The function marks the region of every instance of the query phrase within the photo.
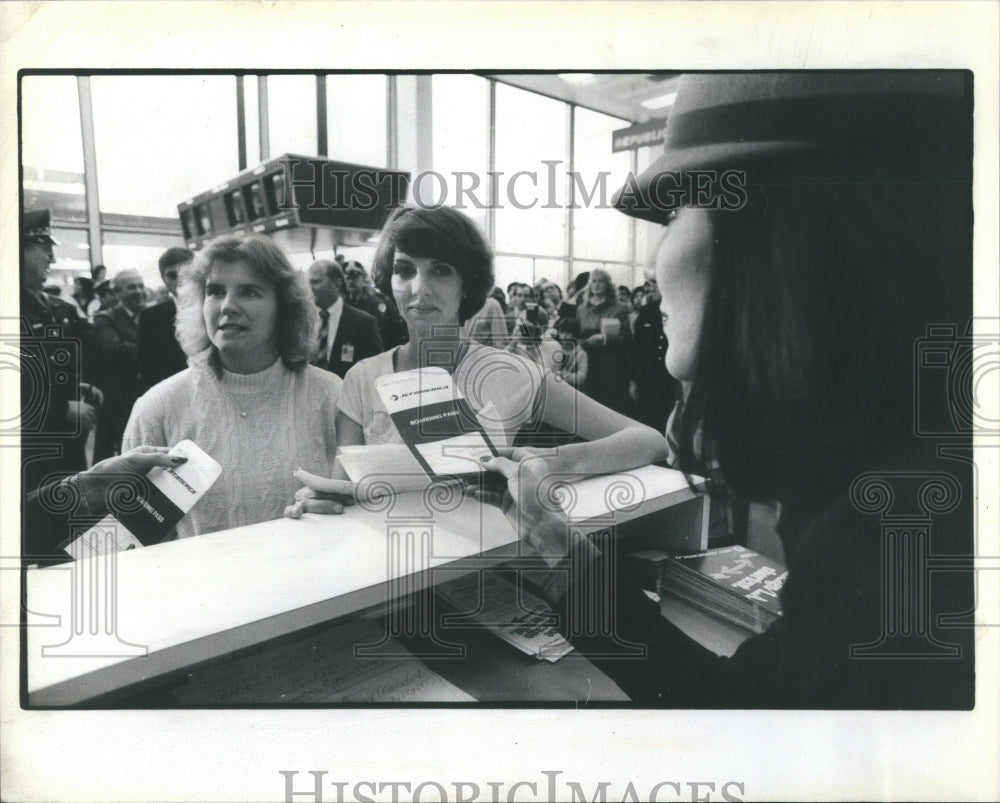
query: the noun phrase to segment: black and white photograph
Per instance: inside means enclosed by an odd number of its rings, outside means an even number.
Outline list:
[[[1000,445],[1000,311],[997,304],[997,7],[986,4],[885,4],[681,3],[166,3],[8,3],[2,52],[4,92],[2,382],[2,779],[4,800],[377,801],[996,799],[998,716],[997,449]]]

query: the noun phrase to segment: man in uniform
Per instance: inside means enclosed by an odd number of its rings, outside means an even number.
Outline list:
[[[356,261],[345,262],[344,269],[346,285],[346,301],[352,306],[374,316],[378,322],[381,339],[385,350],[406,343],[408,339],[408,330],[396,307],[376,288],[371,283],[363,265]]]
[[[83,344],[90,333],[89,324],[79,316],[74,305],[43,292],[42,288],[54,259],[53,246],[58,244],[51,234],[49,209],[25,212],[21,226],[20,350],[21,409],[22,490],[26,493],[36,489],[48,476],[73,474],[86,469],[85,442],[95,423],[96,407],[101,401],[100,391],[82,382]]]
[[[635,405],[635,418],[660,432],[664,433],[669,414],[682,395],[680,383],[667,372],[665,365],[667,339],[664,333],[660,308],[660,296],[654,271],[650,268],[645,272],[647,290],[644,305],[640,308],[633,325],[634,333],[632,348],[632,374],[628,392]]]

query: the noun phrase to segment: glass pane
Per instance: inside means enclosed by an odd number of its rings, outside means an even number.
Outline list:
[[[440,196],[446,205],[455,206],[474,219],[485,229],[487,208],[490,202],[490,193],[487,173],[489,156],[489,82],[481,77],[469,75],[432,75],[433,170],[442,177],[433,188],[435,196]]]
[[[559,256],[565,255],[565,184],[567,128],[567,104],[499,83],[496,88],[496,170],[500,171],[496,215],[496,248],[501,251]]]
[[[60,288],[60,296],[66,300],[70,300],[73,288],[73,277],[78,276],[90,276],[91,265],[88,232],[84,229],[71,229],[54,226],[52,230],[53,237],[60,243],[53,249],[55,260],[47,279],[46,285],[53,285]]]
[[[100,206],[101,212],[177,218],[177,204],[238,174],[235,76],[162,75],[131,76],[96,76],[91,79]]]
[[[504,255],[496,255],[495,260],[495,286],[505,291],[509,283],[519,282],[533,284],[533,262],[532,258]]]
[[[267,79],[268,97],[268,124],[271,158],[287,153],[294,153],[309,156],[317,156],[317,128],[316,111],[317,107],[316,80],[315,75],[269,75]]]
[[[629,260],[629,218],[611,207],[611,200],[617,189],[623,185],[631,166],[631,153],[627,151],[615,154],[611,152],[612,132],[628,125],[627,121],[578,107],[576,111],[574,130],[574,206],[573,220],[574,255],[585,258],[619,261]]]
[[[143,234],[106,231],[104,235],[103,252],[104,263],[108,270],[108,277],[112,278],[116,273],[127,268],[136,270],[142,277],[147,288],[154,289],[163,285],[158,268],[158,259],[166,249],[175,246],[185,247],[185,242],[181,236]]]
[[[663,227],[648,221],[636,219],[635,223],[636,231],[636,248],[635,255],[640,268],[644,268],[655,256],[655,252],[663,232]],[[637,176],[643,172],[655,159],[662,155],[663,151],[662,145],[640,148],[638,154],[638,161]]]
[[[54,220],[86,221],[84,168],[77,80],[76,76],[26,76],[21,83],[22,114],[21,118],[24,209],[29,209],[50,208]]]
[[[386,76],[380,75],[326,75],[328,150],[330,158],[341,161],[378,167],[387,167],[386,142]]]

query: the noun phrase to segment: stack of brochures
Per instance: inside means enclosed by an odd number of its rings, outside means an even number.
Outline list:
[[[787,571],[784,566],[746,547],[737,545],[716,548],[685,555],[673,555],[657,550],[632,553],[627,559],[646,587],[655,588],[656,592],[680,599],[697,608],[757,633],[762,633],[782,615],[780,593],[787,577]]]

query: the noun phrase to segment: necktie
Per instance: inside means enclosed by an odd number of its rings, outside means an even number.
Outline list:
[[[319,332],[317,346],[312,364],[322,368],[327,368],[327,341],[329,329],[329,318],[330,314],[327,309],[320,309],[321,324]]]

